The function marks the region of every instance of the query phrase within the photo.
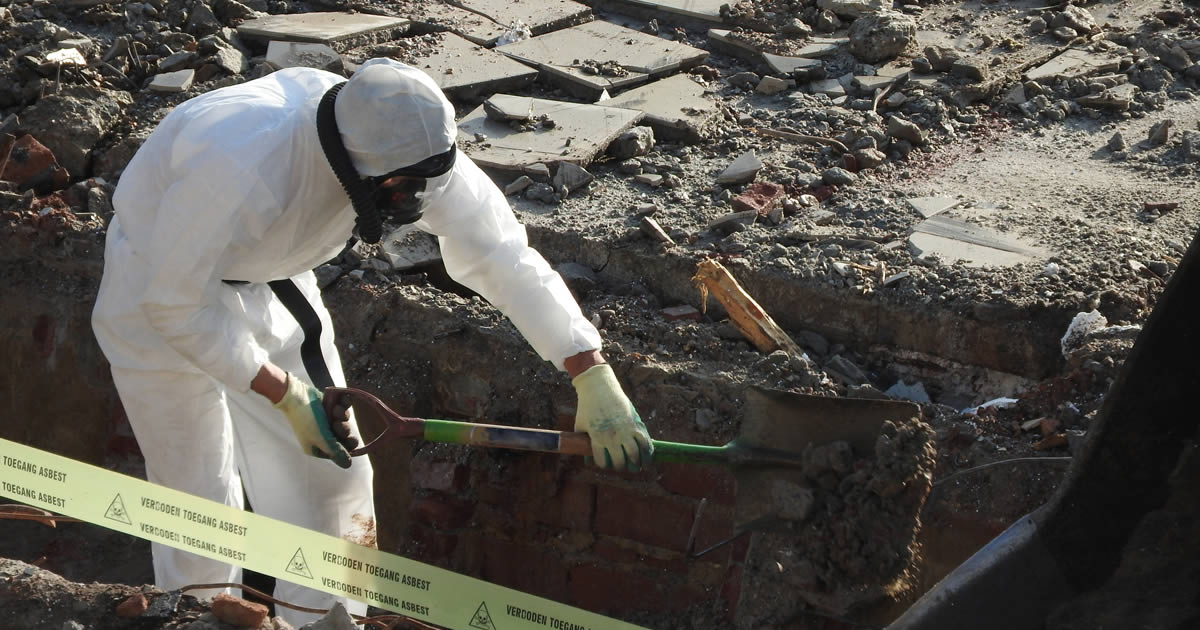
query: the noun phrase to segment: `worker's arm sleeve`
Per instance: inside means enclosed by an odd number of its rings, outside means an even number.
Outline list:
[[[458,282],[476,291],[507,316],[539,355],[562,370],[564,359],[575,354],[601,348],[601,338],[595,327],[584,317],[578,304],[559,275],[536,250],[529,247],[524,226],[517,221],[507,201],[494,184],[472,161],[460,154],[448,192],[416,226],[439,237],[443,260],[449,275]]]
[[[235,239],[253,237],[249,232],[262,229],[262,222],[240,216],[255,185],[252,177],[233,178],[232,173],[196,168],[198,172],[175,182],[168,188],[161,201],[150,243],[144,255],[152,273],[142,298],[141,308],[151,324],[172,348],[199,368],[235,391],[248,391],[252,380],[269,355],[254,339],[244,314],[233,312],[221,294],[231,291],[222,282],[228,252]]]

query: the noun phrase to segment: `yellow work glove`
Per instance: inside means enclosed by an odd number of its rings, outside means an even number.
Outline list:
[[[637,412],[619,384],[611,367],[606,364],[599,364],[591,367],[571,380],[578,395],[578,408],[574,430],[587,432],[590,438],[594,461],[600,467],[637,471],[642,464],[649,463],[654,448],[646,428]]]
[[[287,390],[281,400],[273,405],[284,414],[299,442],[301,449],[307,454],[317,457],[328,458],[342,468],[349,468],[352,461],[348,452],[335,435],[324,409],[322,393],[313,386],[289,373],[287,377]]]

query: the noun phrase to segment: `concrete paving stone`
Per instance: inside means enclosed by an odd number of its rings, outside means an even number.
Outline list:
[[[929,197],[923,197],[911,198],[906,201],[923,217],[927,219],[957,206],[960,202],[956,199],[948,197],[940,197],[933,196]]]
[[[479,165],[500,170],[523,172],[537,163],[568,162],[585,166],[614,139],[637,123],[644,115],[641,111],[595,105],[538,99],[533,99],[532,112],[535,119],[544,116],[555,122],[551,129],[543,125],[533,131],[514,130],[510,124],[489,120],[482,104],[459,122],[459,146]],[[477,134],[483,137],[483,141],[477,140]]]
[[[638,110],[645,114],[644,122],[654,129],[656,138],[696,141],[702,138],[706,129],[721,116],[721,112],[714,100],[704,96],[705,88],[687,75],[679,74],[628,90],[604,102],[605,106]]]
[[[522,97],[503,94],[496,94],[485,100],[483,104],[489,119],[501,122],[514,121],[525,121],[532,118],[533,99],[529,97]]]
[[[849,42],[848,38],[828,38],[812,37],[810,42],[795,53],[797,57],[818,59],[830,56],[837,53],[841,48]]]
[[[756,155],[753,150],[749,150],[739,156],[719,174],[716,180],[717,184],[732,185],[747,183],[753,180],[764,165]]]
[[[452,33],[443,33],[441,46],[428,56],[417,56],[412,63],[432,78],[450,99],[467,100],[493,93],[518,90],[532,83],[537,77],[538,71],[493,50],[485,48]]]
[[[959,260],[972,267],[993,266],[1007,266],[1036,261],[1047,256],[1047,252],[1038,247],[1026,243],[1007,235],[963,221],[941,216],[934,216],[923,221],[916,226],[908,241],[917,256],[936,254],[948,263]]]
[[[862,90],[872,95],[877,89],[885,89],[896,80],[892,77],[878,76],[865,76],[859,75],[853,77],[852,84]]]
[[[266,56],[267,62],[280,69],[295,67],[305,67],[322,69],[338,73],[343,72],[343,64],[341,56],[332,48],[325,44],[283,41],[271,41],[268,45]]]
[[[496,48],[502,52],[542,70],[548,80],[558,83],[577,96],[595,97],[605,90],[611,94],[645,81],[649,78],[663,76],[698,65],[707,58],[707,51],[602,21],[594,21]],[[629,73],[624,76],[608,76],[584,73],[579,63],[589,60],[600,63],[615,62]]]
[[[591,8],[574,0],[521,0],[517,2],[497,2],[493,0],[450,0],[452,4],[465,10],[487,18],[482,21],[465,21],[460,27],[451,29],[463,37],[477,44],[490,47],[514,25],[523,24],[535,36],[593,20]]]
[[[406,30],[412,22],[402,18],[372,15],[331,12],[316,12],[299,14],[271,15],[246,21],[237,27],[238,35],[246,39],[271,40],[324,43],[333,46],[338,42],[359,36],[387,30]]]
[[[1120,60],[1117,56],[1100,54],[1077,49],[1070,49],[1025,73],[1025,79],[1035,81],[1047,81],[1059,78],[1072,79],[1100,72],[1111,72],[1119,69]]]
[[[812,58],[783,56],[763,52],[762,56],[768,67],[774,72],[786,75],[791,75],[794,71],[812,67],[822,65],[821,61]]]
[[[619,11],[621,5],[634,9],[637,15],[648,15],[649,17],[666,18],[673,16],[681,16],[711,22],[722,23],[723,19],[721,15],[721,5],[729,4],[729,0],[590,0],[589,4],[595,6],[610,5]]]
[[[897,79],[909,75],[912,71],[912,67],[905,65],[898,65],[893,62],[876,69],[876,76]]]
[[[814,81],[809,84],[809,88],[813,94],[825,94],[833,98],[846,97],[846,90],[842,83],[837,79],[823,79],[825,80]]]
[[[381,241],[381,256],[388,261],[394,270],[402,271],[425,266],[441,260],[440,250],[436,237],[420,230],[410,224],[401,227],[384,237]]]
[[[195,70],[191,69],[185,69],[172,72],[163,73],[155,75],[148,88],[153,91],[173,93],[184,92],[190,88],[194,80],[195,74]]]

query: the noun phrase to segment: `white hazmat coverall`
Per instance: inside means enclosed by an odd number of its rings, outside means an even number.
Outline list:
[[[176,107],[156,128],[124,171],[114,196],[115,215],[108,229],[103,278],[93,316],[94,332],[111,365],[114,381],[144,456],[148,480],[241,509],[244,491],[256,513],[357,542],[373,541],[375,526],[370,462],[358,457],[346,471],[326,460],[302,455],[284,415],[249,387],[258,370],[269,361],[311,383],[299,353],[304,331],[265,283],[291,277],[321,319],[321,350],[336,385],[345,385],[330,321],[311,270],[339,253],[351,234],[356,215],[321,149],[315,123],[318,101],[341,77],[321,70],[294,68],[198,96]],[[427,207],[417,227],[438,236],[448,273],[504,311],[540,355],[562,369],[564,358],[600,347],[600,339],[557,274],[533,248],[502,194],[469,158],[459,154],[445,191]],[[346,145],[361,173],[374,176],[431,156],[437,138],[453,132],[453,115],[428,134],[389,134],[387,124],[438,118],[408,111],[388,122],[369,112],[356,119],[352,100],[338,97],[337,115],[343,138],[393,138],[391,151],[410,143],[413,155],[370,155],[372,142]],[[153,562],[157,587],[171,589],[190,584],[240,581],[241,568],[154,543]],[[290,603],[325,608],[340,598],[280,579],[274,596]],[[383,62],[425,90],[434,90],[443,110],[450,107],[431,80],[405,65]],[[297,628],[319,617],[279,607],[278,613]],[[365,614],[365,604],[342,600],[353,614]]]

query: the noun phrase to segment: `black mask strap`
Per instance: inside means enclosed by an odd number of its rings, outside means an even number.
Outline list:
[[[376,205],[374,188],[369,181],[361,178],[342,142],[340,131],[337,125],[334,106],[337,94],[346,82],[342,82],[333,86],[326,91],[319,104],[317,112],[317,127],[318,137],[324,154],[336,177],[348,196],[356,213],[356,232],[363,241],[373,244],[379,242],[382,236],[382,223],[379,211]]]

